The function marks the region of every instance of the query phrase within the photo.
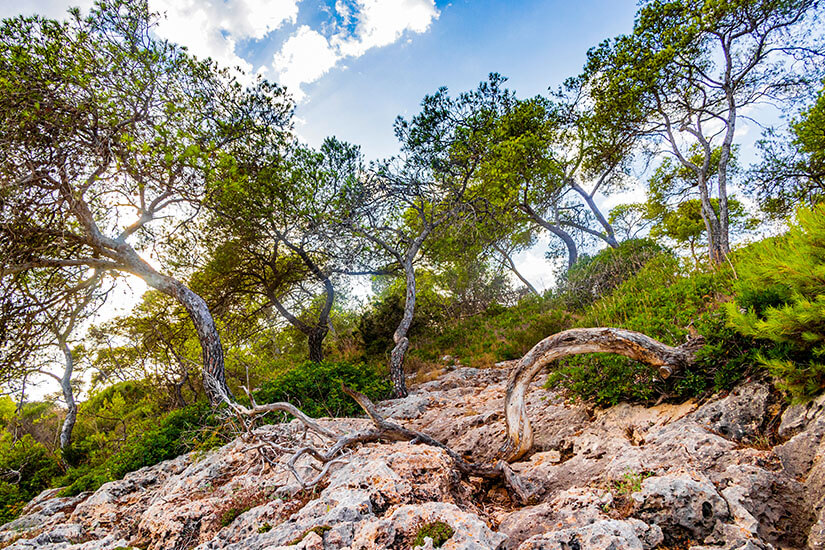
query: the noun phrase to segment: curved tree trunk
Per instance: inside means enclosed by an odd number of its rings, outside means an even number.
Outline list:
[[[142,278],[151,286],[172,297],[179,301],[187,311],[194,324],[202,350],[203,370],[203,383],[206,394],[212,405],[216,405],[233,400],[233,396],[226,383],[224,368],[224,354],[219,334],[215,323],[207,304],[204,299],[182,283],[173,278],[153,272],[149,274],[142,274]]]
[[[411,258],[404,263],[406,282],[406,291],[404,313],[402,319],[393,335],[395,345],[391,353],[389,369],[395,397],[406,397],[408,393],[403,365],[406,352],[409,347],[409,340],[407,335],[413,319],[416,299],[416,285],[414,268]]]
[[[578,257],[577,246],[574,240],[570,234],[557,225],[552,224],[540,216],[527,204],[522,204],[521,207],[528,215],[531,219],[550,232],[561,239],[564,243],[568,252],[568,260],[567,271],[569,271],[577,261]]]
[[[60,449],[67,449],[71,443],[71,438],[77,415],[77,405],[74,399],[73,392],[71,385],[71,379],[73,371],[73,355],[70,348],[65,340],[59,342],[62,351],[65,359],[65,368],[63,376],[60,380],[61,389],[67,406],[66,416],[62,425],[59,439]]]
[[[530,292],[537,296],[541,296],[537,289],[523,276],[517,268],[511,256],[507,251],[497,244],[493,243],[493,248],[502,256],[504,265],[512,272],[514,273]]]
[[[506,460],[511,461],[523,456],[532,448],[533,436],[524,401],[526,392],[533,378],[548,364],[563,357],[586,353],[616,353],[659,368],[659,374],[663,379],[692,363],[696,352],[704,343],[702,338],[693,339],[678,347],[667,346],[639,332],[614,328],[583,328],[564,331],[551,336],[536,344],[519,362],[509,376],[505,400],[505,415],[507,427],[507,441],[501,451]]]

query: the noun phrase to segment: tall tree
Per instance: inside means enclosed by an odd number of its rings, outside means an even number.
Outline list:
[[[281,150],[275,145],[256,151],[249,157],[237,156],[226,176],[216,180],[208,205],[211,214],[209,237],[218,241],[208,265],[201,271],[200,278],[209,280],[210,292],[220,294],[220,301],[225,302],[239,295],[246,295],[261,303],[275,308],[280,315],[307,338],[310,361],[323,361],[323,342],[330,329],[329,320],[335,298],[335,278],[344,273],[349,273],[361,246],[359,242],[338,231],[333,221],[341,191],[348,181],[362,172],[360,152],[357,148],[329,137],[317,152],[295,142]]]
[[[204,181],[227,144],[254,135],[261,127],[272,133],[283,132],[292,109],[282,89],[262,81],[246,90],[209,62],[199,62],[174,45],[153,38],[151,29],[155,16],[149,13],[147,2],[98,2],[87,19],[75,10],[68,21],[59,22],[38,17],[6,19],[0,25],[0,145],[5,154],[0,161],[0,278],[12,278],[74,266],[130,273],[183,304],[195,325],[203,351],[204,383],[210,400],[217,402],[231,395],[226,385],[221,341],[205,301],[174,276],[160,271],[140,254],[150,246],[161,250],[167,237],[177,229],[174,220],[156,221],[172,212],[181,221],[196,215]]]
[[[111,286],[102,282],[102,272],[94,271],[87,278],[84,270],[73,267],[49,273],[47,277],[40,273],[30,273],[28,277],[13,279],[0,300],[8,305],[20,321],[16,326],[18,330],[7,332],[4,336],[3,345],[0,349],[0,373],[7,386],[14,379],[27,379],[35,374],[45,375],[54,379],[60,386],[66,406],[66,412],[60,432],[59,443],[62,450],[69,447],[77,415],[77,406],[73,384],[75,380],[77,331],[81,325],[89,321],[103,304]],[[54,373],[55,355],[55,351],[62,360],[62,374]]]
[[[423,99],[421,112],[410,120],[399,117],[395,124],[395,134],[401,144],[400,156],[374,164],[368,173],[351,180],[352,184],[342,198],[339,222],[351,233],[368,241],[379,258],[379,266],[399,265],[405,274],[405,301],[403,315],[393,335],[395,345],[390,356],[390,372],[396,396],[402,397],[407,395],[403,363],[409,344],[408,333],[414,317],[416,297],[416,261],[426,241],[450,224],[449,231],[460,231],[461,213],[471,208],[476,198],[470,190],[486,149],[490,125],[497,113],[489,105],[500,105],[510,101],[510,93],[501,87],[504,79],[492,74],[490,80],[481,83],[476,90],[451,97],[445,87]]]
[[[817,34],[819,0],[650,0],[638,13],[633,33],[605,42],[589,52],[585,72],[595,100],[594,114],[603,126],[648,139],[656,152],[663,150],[692,172],[700,197],[710,257],[715,262],[722,262],[730,250],[728,186],[728,172],[738,121],[744,107],[761,102],[775,102],[795,98],[818,80],[823,50],[821,32]],[[716,148],[720,151],[719,163],[711,162]],[[718,214],[711,203],[714,196],[719,200]],[[692,151],[699,151],[698,163],[692,157]]]

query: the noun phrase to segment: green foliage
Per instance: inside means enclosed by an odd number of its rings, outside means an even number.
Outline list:
[[[386,398],[389,394],[391,386],[386,374],[364,364],[354,364],[343,362],[325,362],[315,363],[307,361],[278,375],[274,379],[263,384],[261,388],[253,393],[257,403],[268,403],[284,401],[290,402],[312,417],[336,417],[357,416],[362,412],[359,406],[341,390],[341,382],[375,400]]]
[[[655,474],[647,472],[641,473],[633,471],[626,471],[620,480],[616,482],[616,490],[619,495],[630,495],[641,490],[644,479]]]
[[[609,247],[592,256],[582,255],[577,262],[562,278],[558,286],[557,295],[565,306],[575,309],[580,309],[609,294],[624,281],[636,273],[651,259],[663,253],[664,249],[657,243],[649,239],[633,239],[622,242],[617,248]]]
[[[761,360],[780,381],[780,386],[797,399],[809,398],[821,392],[825,386],[825,280],[825,205],[821,204],[811,209],[801,208],[786,235],[754,244],[743,255],[737,266],[740,277],[736,301],[728,306],[732,326],[743,335],[772,342],[772,349],[762,354]]]
[[[670,345],[680,345],[690,334],[697,333],[706,338],[706,346],[699,352],[696,364],[665,382],[660,382],[655,369],[620,356],[609,354],[588,354],[565,359],[548,377],[547,387],[561,387],[573,397],[592,401],[601,405],[613,405],[623,400],[653,402],[663,393],[673,397],[687,397],[700,394],[707,390],[728,388],[746,373],[755,356],[751,340],[742,337],[726,326],[725,312],[718,306],[731,295],[733,276],[729,268],[685,270],[674,256],[663,254],[649,261],[639,273],[584,310],[575,325],[581,327],[611,326],[636,330]]]
[[[431,328],[419,337],[411,351],[412,355],[427,361],[435,361],[444,355],[451,355],[457,358],[461,364],[473,367],[488,367],[499,361],[519,358],[542,339],[551,334],[570,327],[569,317],[564,310],[552,307],[551,302],[544,298],[529,296],[513,307],[491,306],[484,313],[463,319],[455,319]]]
[[[9,433],[5,432],[0,435],[0,524],[8,522],[18,516],[26,502],[51,485],[52,479],[60,473],[60,466],[55,456],[28,434],[15,441]]]
[[[762,163],[752,171],[753,180],[759,183],[752,192],[759,202],[762,209],[775,219],[783,219],[788,216],[800,205],[813,205],[825,199],[825,88],[818,92],[815,103],[802,112],[797,119],[793,121],[788,132],[782,133],[770,130],[759,144],[762,154]]]
[[[70,470],[59,483],[69,485],[62,491],[62,495],[75,495],[85,491],[95,490],[104,483],[121,478],[128,473],[143,467],[156,464],[197,448],[204,448],[204,444],[213,446],[216,442],[209,430],[204,428],[216,426],[217,420],[208,404],[199,403],[169,413],[145,426],[146,432],[132,434],[122,447],[97,466],[83,466]]]
[[[439,521],[423,525],[418,531],[415,538],[412,543],[412,547],[420,546],[424,545],[426,537],[432,538],[433,543],[433,547],[438,548],[442,546],[454,533],[453,527],[444,522]]]

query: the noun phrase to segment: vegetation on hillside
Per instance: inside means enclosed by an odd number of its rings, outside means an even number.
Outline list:
[[[395,121],[400,155],[369,164],[358,146],[330,138],[314,150],[293,134],[292,100],[279,85],[260,79],[245,87],[226,71],[151,33],[155,18],[145,1],[97,1],[88,18],[73,10],[65,22],[26,16],[0,22],[0,304],[0,522],[10,521],[39,490],[60,486],[63,494],[79,494],[140,468],[190,451],[205,452],[236,433],[227,409],[236,403],[290,401],[312,416],[356,415],[360,409],[341,389],[342,382],[373,399],[405,395],[408,375],[423,380],[455,363],[480,369],[521,357],[546,336],[568,329],[605,326],[632,329],[673,347],[699,335],[705,339],[694,364],[663,381],[654,369],[614,354],[567,357],[551,367],[546,384],[571,399],[605,406],[624,401],[647,403],[706,395],[751,376],[768,377],[793,400],[807,399],[825,390],[825,209],[823,205],[823,72],[817,0],[652,0],[642,3],[633,29],[590,50],[583,70],[546,96],[522,98],[495,72],[474,89],[455,94],[443,87],[424,97],[419,114]],[[737,141],[741,113],[768,99],[792,115],[789,126],[766,131],[755,166]],[[116,288],[135,275],[150,287],[132,313],[105,319],[97,315]],[[544,270],[557,273],[555,287],[541,293],[521,270],[518,254],[549,240]],[[640,185],[645,201],[604,210],[607,198]],[[32,382],[46,376],[60,392],[41,401],[30,400]],[[783,234],[749,243],[765,227]],[[358,302],[364,276],[370,278],[372,293]],[[262,421],[282,422],[284,415],[268,414]]]

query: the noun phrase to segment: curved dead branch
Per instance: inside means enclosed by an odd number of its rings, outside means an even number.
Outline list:
[[[533,435],[524,401],[526,392],[532,380],[546,365],[564,357],[587,353],[615,353],[657,367],[660,376],[665,379],[694,362],[696,352],[704,343],[704,339],[699,336],[678,347],[668,346],[641,333],[623,329],[602,327],[571,329],[553,335],[536,344],[519,362],[510,374],[507,386],[505,402],[505,415],[507,427],[507,440],[500,454],[509,462],[524,456],[532,447]]]

